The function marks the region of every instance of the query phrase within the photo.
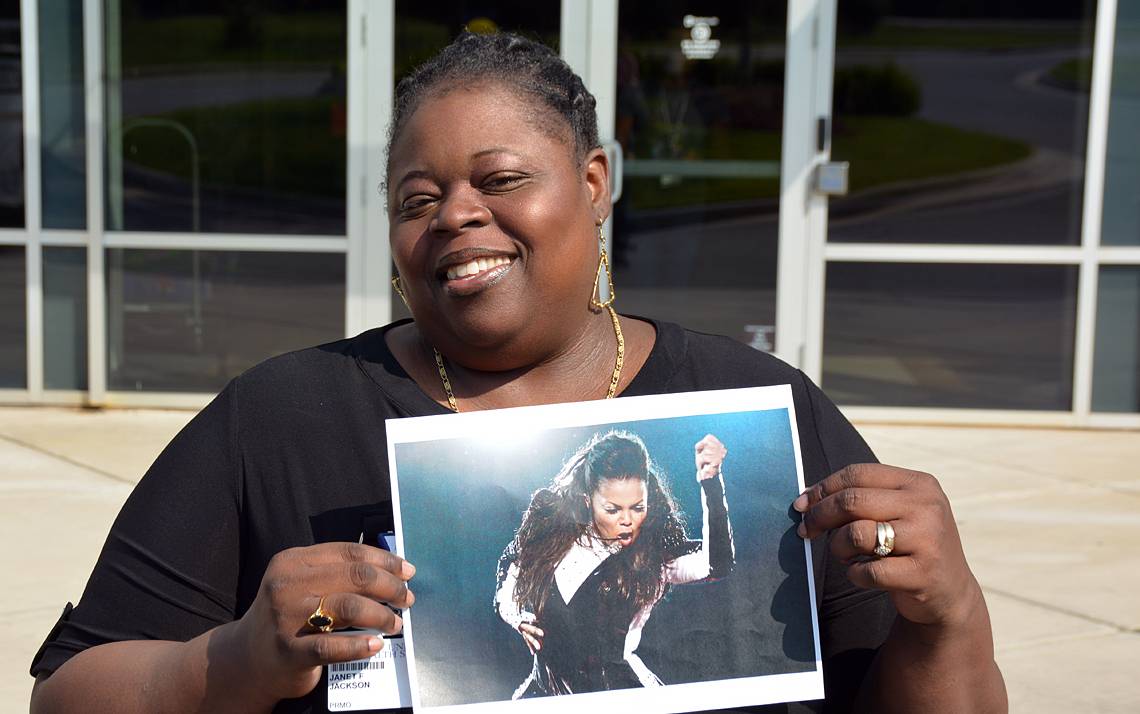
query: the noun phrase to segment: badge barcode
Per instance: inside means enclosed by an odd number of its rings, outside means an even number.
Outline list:
[[[343,663],[334,663],[329,665],[330,671],[335,673],[348,672],[358,672],[366,670],[385,669],[385,662],[378,660],[369,660],[367,661],[358,661]]]

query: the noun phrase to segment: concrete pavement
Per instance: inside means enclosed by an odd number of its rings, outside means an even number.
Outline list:
[[[1140,433],[879,425],[861,425],[861,429],[882,460],[938,474],[952,501],[970,562],[985,591],[994,622],[998,661],[1005,675],[1014,712],[1140,712],[1140,685],[1134,671],[1140,656],[1140,596]],[[32,680],[27,674],[28,662],[67,600],[77,601],[111,522],[132,485],[168,439],[190,418],[191,413],[164,411],[86,411],[46,408],[0,408],[0,492],[3,496],[0,565],[6,574],[0,623],[0,711],[25,711]]]

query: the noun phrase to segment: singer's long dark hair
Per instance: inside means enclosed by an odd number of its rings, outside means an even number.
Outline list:
[[[520,608],[535,614],[540,621],[553,583],[555,570],[575,541],[597,537],[588,500],[604,481],[636,479],[645,483],[647,488],[646,515],[637,538],[614,557],[620,557],[616,578],[616,593],[636,612],[660,599],[665,594],[664,568],[670,557],[687,540],[683,518],[663,479],[640,438],[630,432],[613,431],[596,435],[569,459],[550,485],[535,492],[511,547],[515,554],[518,572],[514,596]]]

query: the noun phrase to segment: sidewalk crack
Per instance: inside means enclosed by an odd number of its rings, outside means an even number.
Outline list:
[[[116,482],[135,486],[136,482],[118,475],[79,461],[68,456],[47,450],[38,445],[24,441],[7,434],[0,433],[0,440],[28,449],[83,469]]]
[[[1086,622],[1110,628],[1120,634],[1140,634],[1140,627],[1132,627],[1114,622],[1092,615],[1047,603],[1014,593],[983,585],[982,588],[985,593],[992,593],[1025,604],[1056,613],[1082,620]]]

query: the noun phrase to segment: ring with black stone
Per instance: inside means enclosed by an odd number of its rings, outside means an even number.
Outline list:
[[[321,596],[318,606],[309,617],[307,621],[308,625],[321,632],[327,633],[333,631],[334,627],[334,617],[322,608],[326,597]]]

